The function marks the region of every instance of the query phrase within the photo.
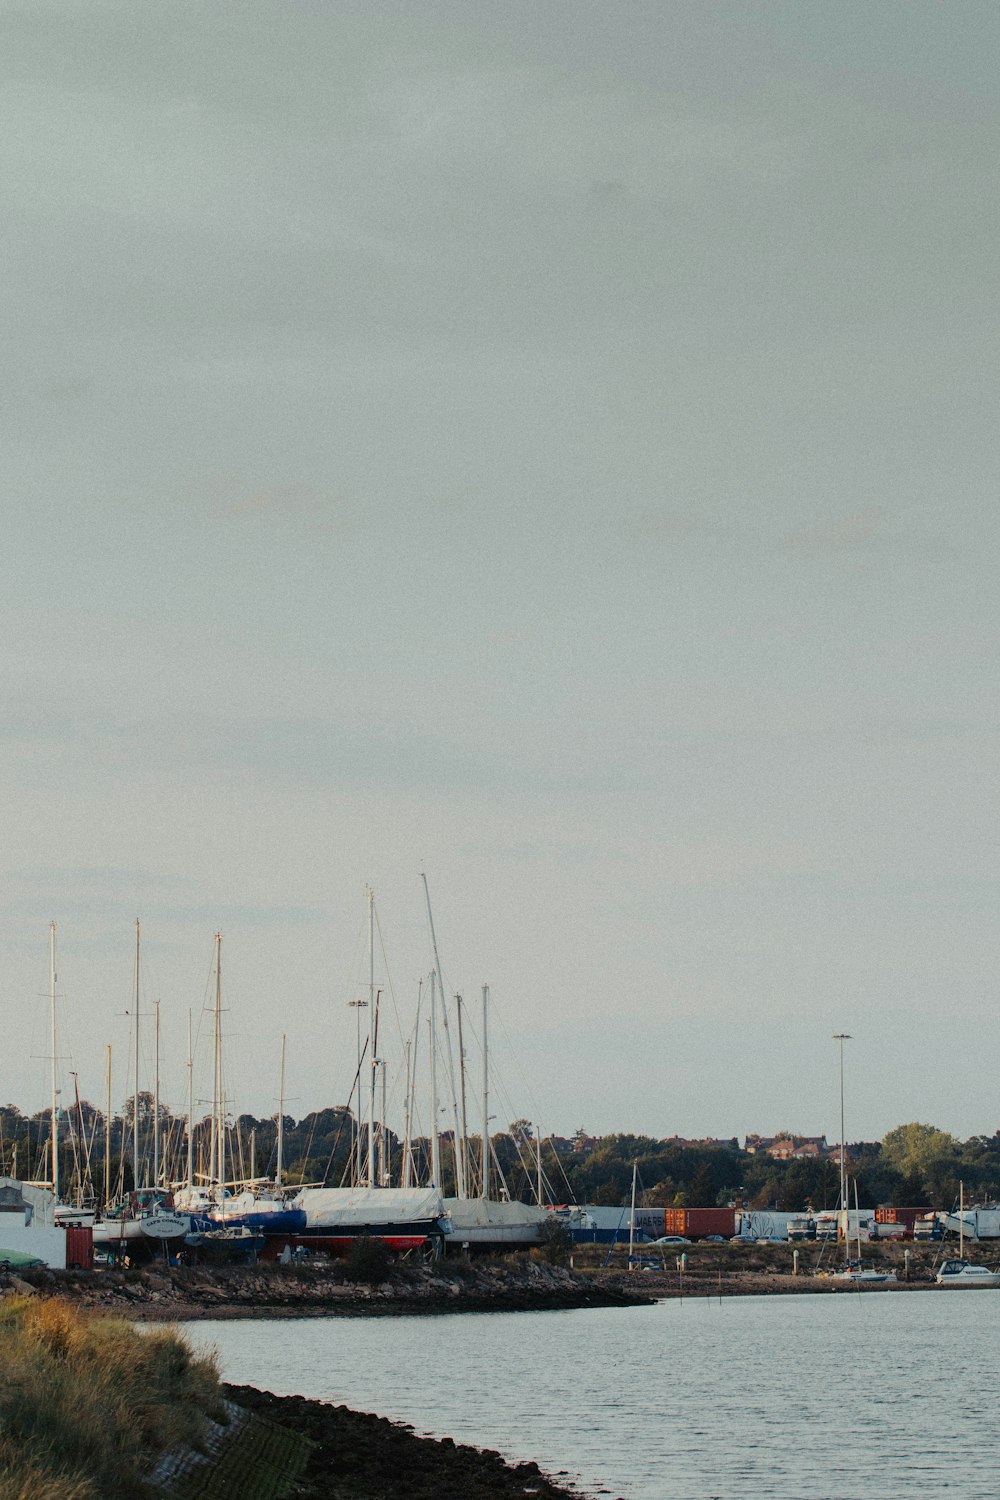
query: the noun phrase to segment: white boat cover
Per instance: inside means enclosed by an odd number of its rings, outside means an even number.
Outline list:
[[[534,1205],[490,1199],[473,1198],[469,1199],[447,1198],[445,1202],[446,1210],[452,1223],[452,1233],[456,1240],[466,1239],[478,1242],[517,1243],[540,1243],[542,1236],[542,1230],[552,1217],[549,1212]]]
[[[342,1228],[348,1229],[358,1226],[398,1225],[413,1224],[439,1219],[445,1216],[444,1202],[439,1192],[432,1188],[303,1188],[289,1206],[305,1211],[307,1227]]]

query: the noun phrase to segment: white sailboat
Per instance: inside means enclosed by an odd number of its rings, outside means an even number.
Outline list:
[[[537,1161],[537,1205],[490,1197],[489,1068],[488,1022],[489,985],[482,985],[482,1046],[483,1050],[482,1131],[480,1169],[480,1192],[478,1197],[459,1195],[445,1199],[445,1207],[452,1226],[451,1243],[469,1249],[500,1249],[513,1246],[529,1247],[541,1244],[551,1216],[541,1203],[542,1191],[540,1160],[541,1141],[539,1133],[536,1137]],[[464,1053],[461,1054],[463,1107],[464,1105]],[[459,1154],[465,1159],[464,1132]],[[435,1118],[432,1113],[432,1127],[436,1133]]]
[[[132,1255],[144,1247],[147,1251],[170,1241],[180,1241],[191,1225],[188,1216],[174,1211],[171,1196],[159,1183],[159,1146],[158,1123],[159,1095],[159,1010],[157,1001],[156,1024],[154,1103],[153,1183],[141,1186],[141,1164],[139,1119],[140,1077],[141,929],[138,917],[135,923],[135,939],[133,969],[134,1076],[132,1141],[133,1189],[116,1205],[106,1203],[102,1216],[93,1226],[94,1247],[112,1255]],[[109,1116],[110,1112],[110,1048],[108,1066]]]

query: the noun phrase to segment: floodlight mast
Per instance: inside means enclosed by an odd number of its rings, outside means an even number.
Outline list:
[[[846,1192],[846,1157],[844,1099],[844,1042],[853,1038],[850,1034],[838,1033],[833,1036],[839,1045],[840,1120],[840,1204],[845,1216],[844,1221],[845,1244],[849,1251],[848,1208]]]

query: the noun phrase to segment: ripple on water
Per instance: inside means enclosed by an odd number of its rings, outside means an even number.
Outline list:
[[[217,1346],[226,1379],[342,1403],[411,1423],[418,1431],[494,1448],[513,1458],[534,1458],[550,1472],[565,1471],[586,1490],[646,1500],[850,1500],[891,1491],[994,1500],[998,1492],[991,1438],[1000,1385],[995,1353],[1000,1298],[981,1292],[831,1295],[675,1301],[644,1308],[425,1317],[198,1323],[188,1329],[195,1342]]]

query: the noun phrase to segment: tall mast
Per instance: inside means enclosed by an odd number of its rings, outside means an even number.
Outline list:
[[[436,1063],[436,975],[433,971],[431,975],[431,1012],[429,1022],[430,1048],[430,1106],[431,1120],[430,1124],[431,1146],[431,1185],[441,1191],[440,1145],[438,1131],[438,1113]]]
[[[374,891],[369,888],[367,892],[368,908],[369,984],[369,1075],[370,1080],[368,1112],[367,1171],[367,1184],[369,1188],[375,1186],[375,1105],[376,1083],[376,1017],[374,971]]]
[[[106,1210],[110,1202],[111,1142],[112,1082],[112,1046],[107,1044],[106,1078],[105,1152],[104,1191],[104,1207]]]
[[[215,1160],[219,1203],[224,1212],[225,1196],[225,1130],[221,1051],[222,1032],[221,1027],[221,952],[222,934],[216,933],[216,977],[214,1019],[214,1064],[213,1109],[215,1117]]]
[[[637,1172],[637,1164],[634,1161],[632,1179],[630,1223],[629,1242],[629,1270],[633,1269],[633,1262],[635,1243],[635,1216]]]
[[[460,1149],[463,1166],[463,1173],[467,1183],[469,1179],[468,1137],[467,1114],[466,1084],[465,1053],[463,1039],[462,1012],[463,1000],[460,994],[455,995],[457,1016],[460,1081],[461,1129]]]
[[[282,1032],[281,1037],[279,1081],[279,1103],[276,1134],[276,1159],[275,1186],[280,1189],[282,1183],[283,1157],[283,1130],[285,1075],[286,1034]]]
[[[405,1042],[405,1062],[406,1092],[404,1108],[404,1135],[402,1159],[401,1184],[403,1188],[410,1188],[411,1128],[412,1090],[411,1069],[411,1054],[412,1050],[411,1039]]]
[[[386,1135],[386,1087],[387,1071],[384,1061],[380,1061],[379,1066],[381,1078],[381,1088],[379,1130],[379,1163],[378,1182],[379,1186],[387,1186],[388,1161]]]
[[[421,878],[424,885],[427,910],[436,973],[440,989],[442,1004],[442,1016],[447,1048],[448,1068],[455,1136],[456,1193],[459,1199],[464,1199],[466,1195],[465,1176],[459,1142],[460,1134],[453,1059],[444,985],[437,946],[426,874],[422,873]]]
[[[77,1207],[83,1207],[85,1188],[90,1179],[90,1145],[88,1141],[79,1090],[78,1072],[74,1070],[71,1074],[74,1081],[74,1093],[77,1115],[77,1125],[79,1133],[79,1156],[76,1161],[77,1175]]]
[[[412,1137],[417,1068],[419,1054],[420,1026],[423,980],[418,981],[418,994],[412,1041],[407,1043],[406,1058],[407,1098],[402,1175],[401,1185],[405,1188],[412,1186],[414,1175],[413,1144]]]
[[[189,1007],[188,1023],[187,1096],[187,1189],[190,1195],[193,1191],[194,1176],[193,1161],[193,1059],[192,1036],[192,1011]]]
[[[158,997],[155,1002],[154,1085],[153,1155],[153,1186],[158,1188],[160,1184],[160,1145],[159,1122],[159,1076],[160,1054],[160,1001]]]
[[[134,1011],[135,1029],[134,1062],[135,1072],[133,1122],[133,1188],[138,1191],[139,1183],[139,1068],[140,1046],[139,1026],[140,990],[140,923],[137,917],[135,925],[134,990]]]
[[[833,1039],[838,1041],[839,1047],[840,1118],[840,1204],[844,1217],[845,1263],[850,1261],[849,1208],[846,1181],[846,1153],[844,1099],[844,1041],[851,1039],[850,1034],[834,1034]]]
[[[542,1201],[543,1197],[542,1166],[541,1154],[542,1142],[540,1128],[536,1121],[536,1192],[537,1204],[540,1209],[543,1205]]]
[[[50,1011],[51,1045],[50,1080],[51,1094],[51,1147],[52,1169],[51,1179],[54,1198],[58,1203],[59,1197],[59,1162],[58,1139],[59,1128],[57,1094],[56,1000],[56,924],[53,919],[50,924]]]
[[[489,986],[484,984],[482,988],[482,1018],[483,1064],[482,1115],[481,1171],[481,1196],[484,1200],[489,1197],[488,1185],[489,1177],[489,1124],[488,1101],[488,1048],[487,1031]]]

